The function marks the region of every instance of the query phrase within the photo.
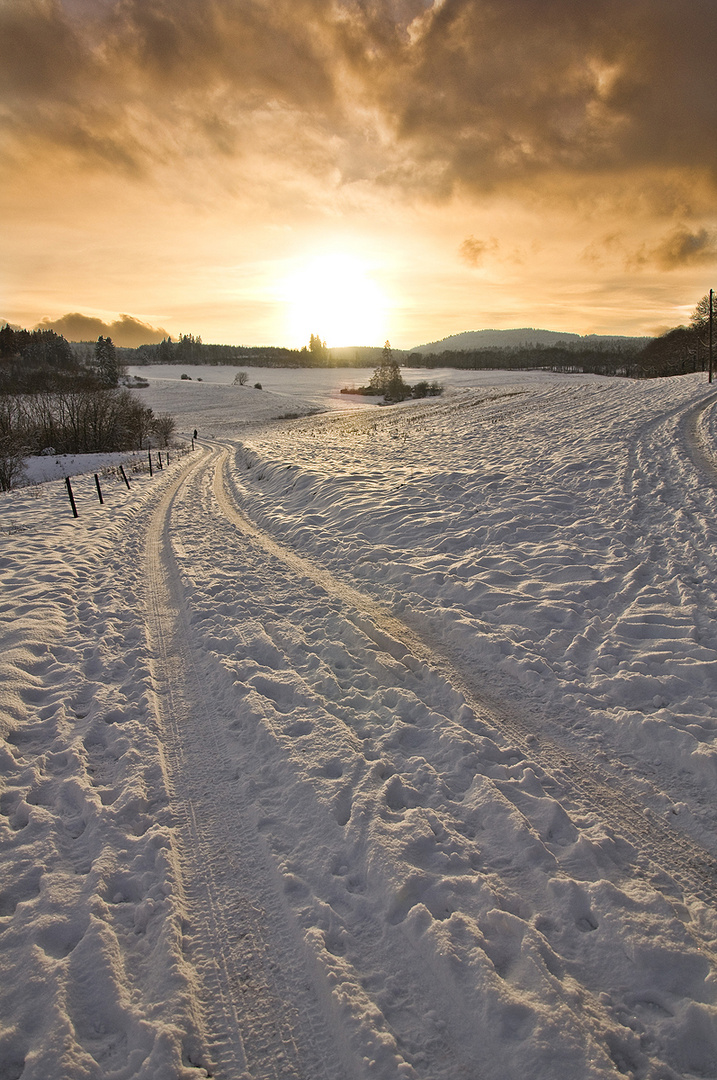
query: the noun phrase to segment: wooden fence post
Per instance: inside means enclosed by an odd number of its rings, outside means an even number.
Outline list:
[[[125,473],[123,466],[120,464],[119,468],[125,483],[128,490],[130,489],[130,484],[128,479]]]
[[[103,505],[104,500],[103,499],[99,478],[97,473],[95,473],[94,476],[95,481],[98,495],[100,504]]]
[[[66,477],[65,480],[67,490],[74,517],[76,518],[79,517],[75,502],[69,477]]]

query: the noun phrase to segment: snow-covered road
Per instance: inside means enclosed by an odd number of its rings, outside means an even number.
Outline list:
[[[0,917],[0,1077],[59,1077],[394,1078],[474,1080],[717,1077],[715,755],[715,397],[698,377],[652,382],[503,375],[428,402],[231,428],[226,408],[216,437],[151,480],[142,475],[78,520],[50,524],[60,498],[53,488],[7,497],[14,528],[2,537],[3,776]]]

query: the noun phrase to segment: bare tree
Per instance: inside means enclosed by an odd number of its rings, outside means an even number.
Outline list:
[[[706,336],[709,327],[710,307],[710,297],[708,293],[701,298],[692,314],[690,324],[690,328],[699,332],[701,337]]]
[[[152,431],[160,442],[160,446],[167,447],[172,436],[176,428],[176,422],[173,416],[167,413],[157,414],[152,423]]]

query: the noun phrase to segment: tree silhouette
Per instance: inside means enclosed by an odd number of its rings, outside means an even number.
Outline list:
[[[709,328],[710,308],[710,296],[707,294],[701,298],[692,314],[690,325],[691,329],[698,331],[701,337],[705,336],[708,332]]]
[[[325,341],[322,341],[319,335],[311,334],[310,339],[309,350],[315,362],[322,365],[328,363],[329,357],[329,353]]]
[[[410,389],[405,383],[401,375],[398,363],[395,359],[388,339],[384,345],[380,363],[375,370],[369,385],[374,392],[383,396],[386,401],[395,402],[403,400],[411,394]]]
[[[94,356],[94,367],[97,379],[104,387],[117,387],[120,371],[120,366],[117,359],[116,350],[111,338],[100,336],[96,342]]]

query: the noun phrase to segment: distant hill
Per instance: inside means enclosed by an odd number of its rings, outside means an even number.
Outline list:
[[[530,328],[499,330],[489,329],[465,332],[452,335],[438,341],[417,346],[410,351],[427,354],[485,348],[510,348],[534,345],[546,346],[555,345],[581,346],[593,347],[603,345],[641,345],[647,342],[649,338],[612,335],[580,335],[575,333],[554,331]]]

